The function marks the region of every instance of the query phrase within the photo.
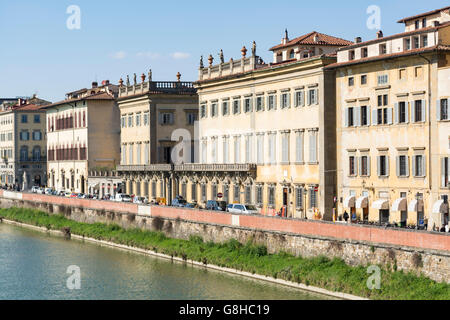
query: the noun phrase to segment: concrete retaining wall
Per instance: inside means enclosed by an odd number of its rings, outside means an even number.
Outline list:
[[[178,208],[141,206],[134,204],[120,203],[80,199],[73,199],[33,194],[4,192],[0,189],[0,204],[1,208],[18,207],[35,208],[50,213],[62,213],[67,217],[76,221],[92,223],[96,222],[115,223],[125,228],[137,227],[154,231],[163,231],[168,237],[187,239],[192,235],[199,235],[206,241],[222,242],[233,238],[243,243],[252,240],[265,245],[271,253],[284,251],[305,257],[311,257],[322,255],[341,258],[351,265],[383,264],[407,271],[421,273],[437,281],[444,281],[450,283],[450,236],[446,234],[401,230],[392,230],[375,227],[336,224],[323,222],[293,220],[262,216],[249,216]]]

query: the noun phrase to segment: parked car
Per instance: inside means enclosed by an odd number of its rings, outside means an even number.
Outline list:
[[[44,192],[46,195],[51,195],[53,190],[52,188],[46,188],[45,187]]]
[[[231,213],[244,214],[257,214],[259,213],[257,209],[254,205],[234,204],[229,204],[227,208],[227,211]]]
[[[130,195],[122,194],[118,193],[117,195],[116,193],[115,201],[120,202],[132,202],[132,199]]]
[[[135,196],[133,199],[133,203],[138,204],[148,204],[148,199],[145,197],[141,197]]]
[[[206,210],[217,211],[226,211],[227,207],[227,203],[224,201],[208,200],[206,204]]]
[[[187,203],[187,201],[181,197],[175,197],[177,198],[173,199],[172,204],[173,207],[185,207]]]
[[[193,209],[197,208],[197,204],[193,203],[185,203],[187,204],[183,207]]]
[[[38,186],[34,186],[31,188],[31,192],[33,193],[37,193],[39,189],[39,187]]]
[[[87,198],[86,197],[86,195],[82,193],[79,193],[78,196],[78,198],[83,199]]]

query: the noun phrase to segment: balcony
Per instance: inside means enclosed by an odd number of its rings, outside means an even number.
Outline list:
[[[182,165],[175,165],[175,171],[195,171],[216,172],[239,172],[256,171],[257,166],[254,164],[184,164]]]
[[[169,164],[154,164],[152,165],[121,165],[117,166],[117,171],[120,172],[139,172],[158,171],[169,171],[173,170],[173,165]]]
[[[119,94],[119,98],[124,97],[132,95],[149,93],[158,94],[164,93],[169,94],[196,94],[196,90],[194,87],[192,82],[170,81],[153,81],[151,82],[146,82],[138,84],[128,86],[124,86],[120,87]]]

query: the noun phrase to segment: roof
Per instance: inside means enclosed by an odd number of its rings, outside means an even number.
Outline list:
[[[432,26],[415,30],[400,33],[389,36],[385,36],[381,38],[378,38],[366,41],[365,42],[355,43],[349,46],[347,46],[343,48],[340,48],[336,51],[343,51],[363,46],[375,43],[393,39],[404,36],[418,34],[430,31],[434,31],[445,27],[450,26],[450,22],[446,22],[438,26]]]
[[[279,49],[296,45],[317,45],[340,46],[345,46],[353,44],[353,42],[343,39],[313,31],[309,33],[291,40],[284,44],[280,44],[273,47],[268,50],[273,51]],[[318,37],[317,42],[315,38],[316,34]]]
[[[412,20],[427,16],[438,13],[445,10],[450,9],[450,6],[449,6],[442,8],[416,15],[401,19],[402,20],[396,21],[399,23],[403,23]]]
[[[364,63],[377,61],[379,60],[390,59],[418,54],[431,52],[438,51],[450,51],[450,46],[438,45],[436,46],[414,49],[397,53],[387,54],[364,58],[360,59],[337,63],[331,64],[325,67],[325,69],[333,69],[338,68],[344,66],[354,65]]]
[[[54,107],[65,104],[70,103],[86,100],[114,100],[114,97],[108,93],[104,92],[100,92],[86,97],[72,99],[68,99],[61,101],[48,105],[42,106],[41,109],[46,109]]]
[[[15,105],[12,110],[17,111],[38,111],[43,107],[38,105],[32,104],[24,104],[26,105],[19,106]]]

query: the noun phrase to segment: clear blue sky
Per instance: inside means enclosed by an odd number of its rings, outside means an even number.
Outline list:
[[[368,40],[375,37],[375,30],[369,30],[366,25],[368,17],[366,10],[371,5],[378,5],[381,9],[381,28],[385,35],[403,32],[403,25],[395,23],[400,18],[448,6],[448,1],[436,0],[421,1],[413,0],[370,0],[331,0],[311,1],[289,0],[263,1],[241,0],[216,1],[212,0],[172,1],[135,0],[131,1],[81,0],[19,0],[0,0],[0,97],[28,96],[37,93],[39,97],[53,101],[61,100],[67,92],[90,86],[92,81],[108,79],[114,83],[128,74],[140,74],[152,67],[154,80],[175,80],[178,71],[183,74],[182,80],[190,81],[196,80],[200,54],[205,56],[205,61],[211,52],[216,58],[220,48],[224,50],[225,59],[239,58],[241,46],[246,45],[249,49],[253,40],[258,44],[257,52],[267,63],[272,60],[269,48],[280,42],[285,28],[289,29],[290,39],[313,30],[351,40],[358,36]],[[69,30],[65,24],[70,15],[65,12],[70,5],[78,5],[81,10],[81,30]]]

